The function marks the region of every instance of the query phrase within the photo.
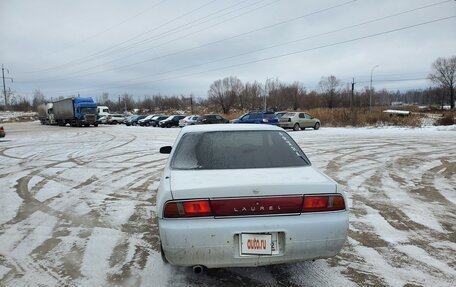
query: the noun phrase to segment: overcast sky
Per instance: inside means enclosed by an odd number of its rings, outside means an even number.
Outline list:
[[[125,92],[139,97],[159,93],[167,95],[191,94],[205,97],[212,81],[228,76],[236,76],[244,82],[257,80],[261,82],[276,77],[285,82],[301,81],[307,89],[316,89],[322,76],[334,75],[346,85],[354,76],[357,90],[368,86],[372,69],[378,65],[373,71],[373,84],[376,89],[407,89],[428,87],[431,83],[425,79],[435,58],[456,55],[456,1],[422,0],[307,0],[137,0],[133,1],[115,0],[0,0],[0,60],[10,72],[6,76],[14,78],[14,82],[7,81],[7,86],[18,94],[31,97],[35,89],[39,89],[48,97],[76,95],[96,97],[107,91],[112,98]]]

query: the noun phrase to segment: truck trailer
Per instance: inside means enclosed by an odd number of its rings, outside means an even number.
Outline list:
[[[97,117],[97,106],[92,98],[67,98],[53,102],[53,111],[55,120],[59,126],[64,126],[69,123],[72,126],[83,126],[83,125],[87,127],[91,125],[98,126]]]
[[[53,103],[45,103],[47,104],[42,104],[38,105],[37,110],[39,119],[42,125],[54,125],[58,123],[55,120],[53,110]]]

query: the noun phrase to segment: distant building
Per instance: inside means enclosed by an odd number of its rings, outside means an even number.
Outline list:
[[[404,103],[400,101],[396,102],[391,102],[391,106],[400,106],[404,105]]]

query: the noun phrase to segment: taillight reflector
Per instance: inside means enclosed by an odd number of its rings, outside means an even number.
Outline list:
[[[255,215],[280,214],[293,213],[300,213],[302,204],[302,196],[291,196],[289,197],[281,197],[259,198],[249,198],[227,199],[212,200],[211,205],[215,216],[232,216]]]
[[[302,212],[308,212],[329,211],[341,210],[345,209],[344,199],[342,195],[327,195],[323,196],[304,196],[304,199],[302,207]]]
[[[252,198],[222,199],[217,199],[211,200],[207,199],[183,201],[170,201],[165,204],[164,213],[164,218],[185,218],[196,217],[219,216],[237,216],[256,215],[283,214],[317,212],[343,210],[345,209],[345,203],[342,195],[338,194],[334,195],[312,195],[280,197]]]
[[[209,200],[195,200],[193,201],[173,201],[166,203],[164,210],[164,217],[167,218],[198,217],[213,216]]]

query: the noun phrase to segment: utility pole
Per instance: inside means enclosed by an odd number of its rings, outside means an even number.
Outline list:
[[[350,109],[353,110],[354,102],[354,87],[355,85],[354,78],[353,76],[353,80],[351,84],[351,90],[350,105]]]
[[[3,84],[3,88],[5,103],[5,112],[7,108],[7,100],[6,87],[5,83],[4,68],[2,63],[2,74]]]
[[[3,86],[3,90],[5,102],[5,111],[7,108],[8,104],[7,100],[8,100],[6,88],[5,79],[8,79],[12,81],[10,82],[13,82],[13,78],[9,77],[5,77],[4,71],[4,67],[2,63],[2,74]],[[9,75],[9,70],[7,70],[7,71]]]
[[[372,82],[373,72],[375,68],[379,67],[379,65],[375,65],[372,69],[371,71],[370,86],[369,101],[369,111],[371,111],[372,99]]]
[[[264,112],[268,111],[267,110],[267,95],[269,92],[267,87],[269,78],[267,78],[265,84],[263,94],[264,92],[264,101],[263,106],[264,104],[263,111]]]

